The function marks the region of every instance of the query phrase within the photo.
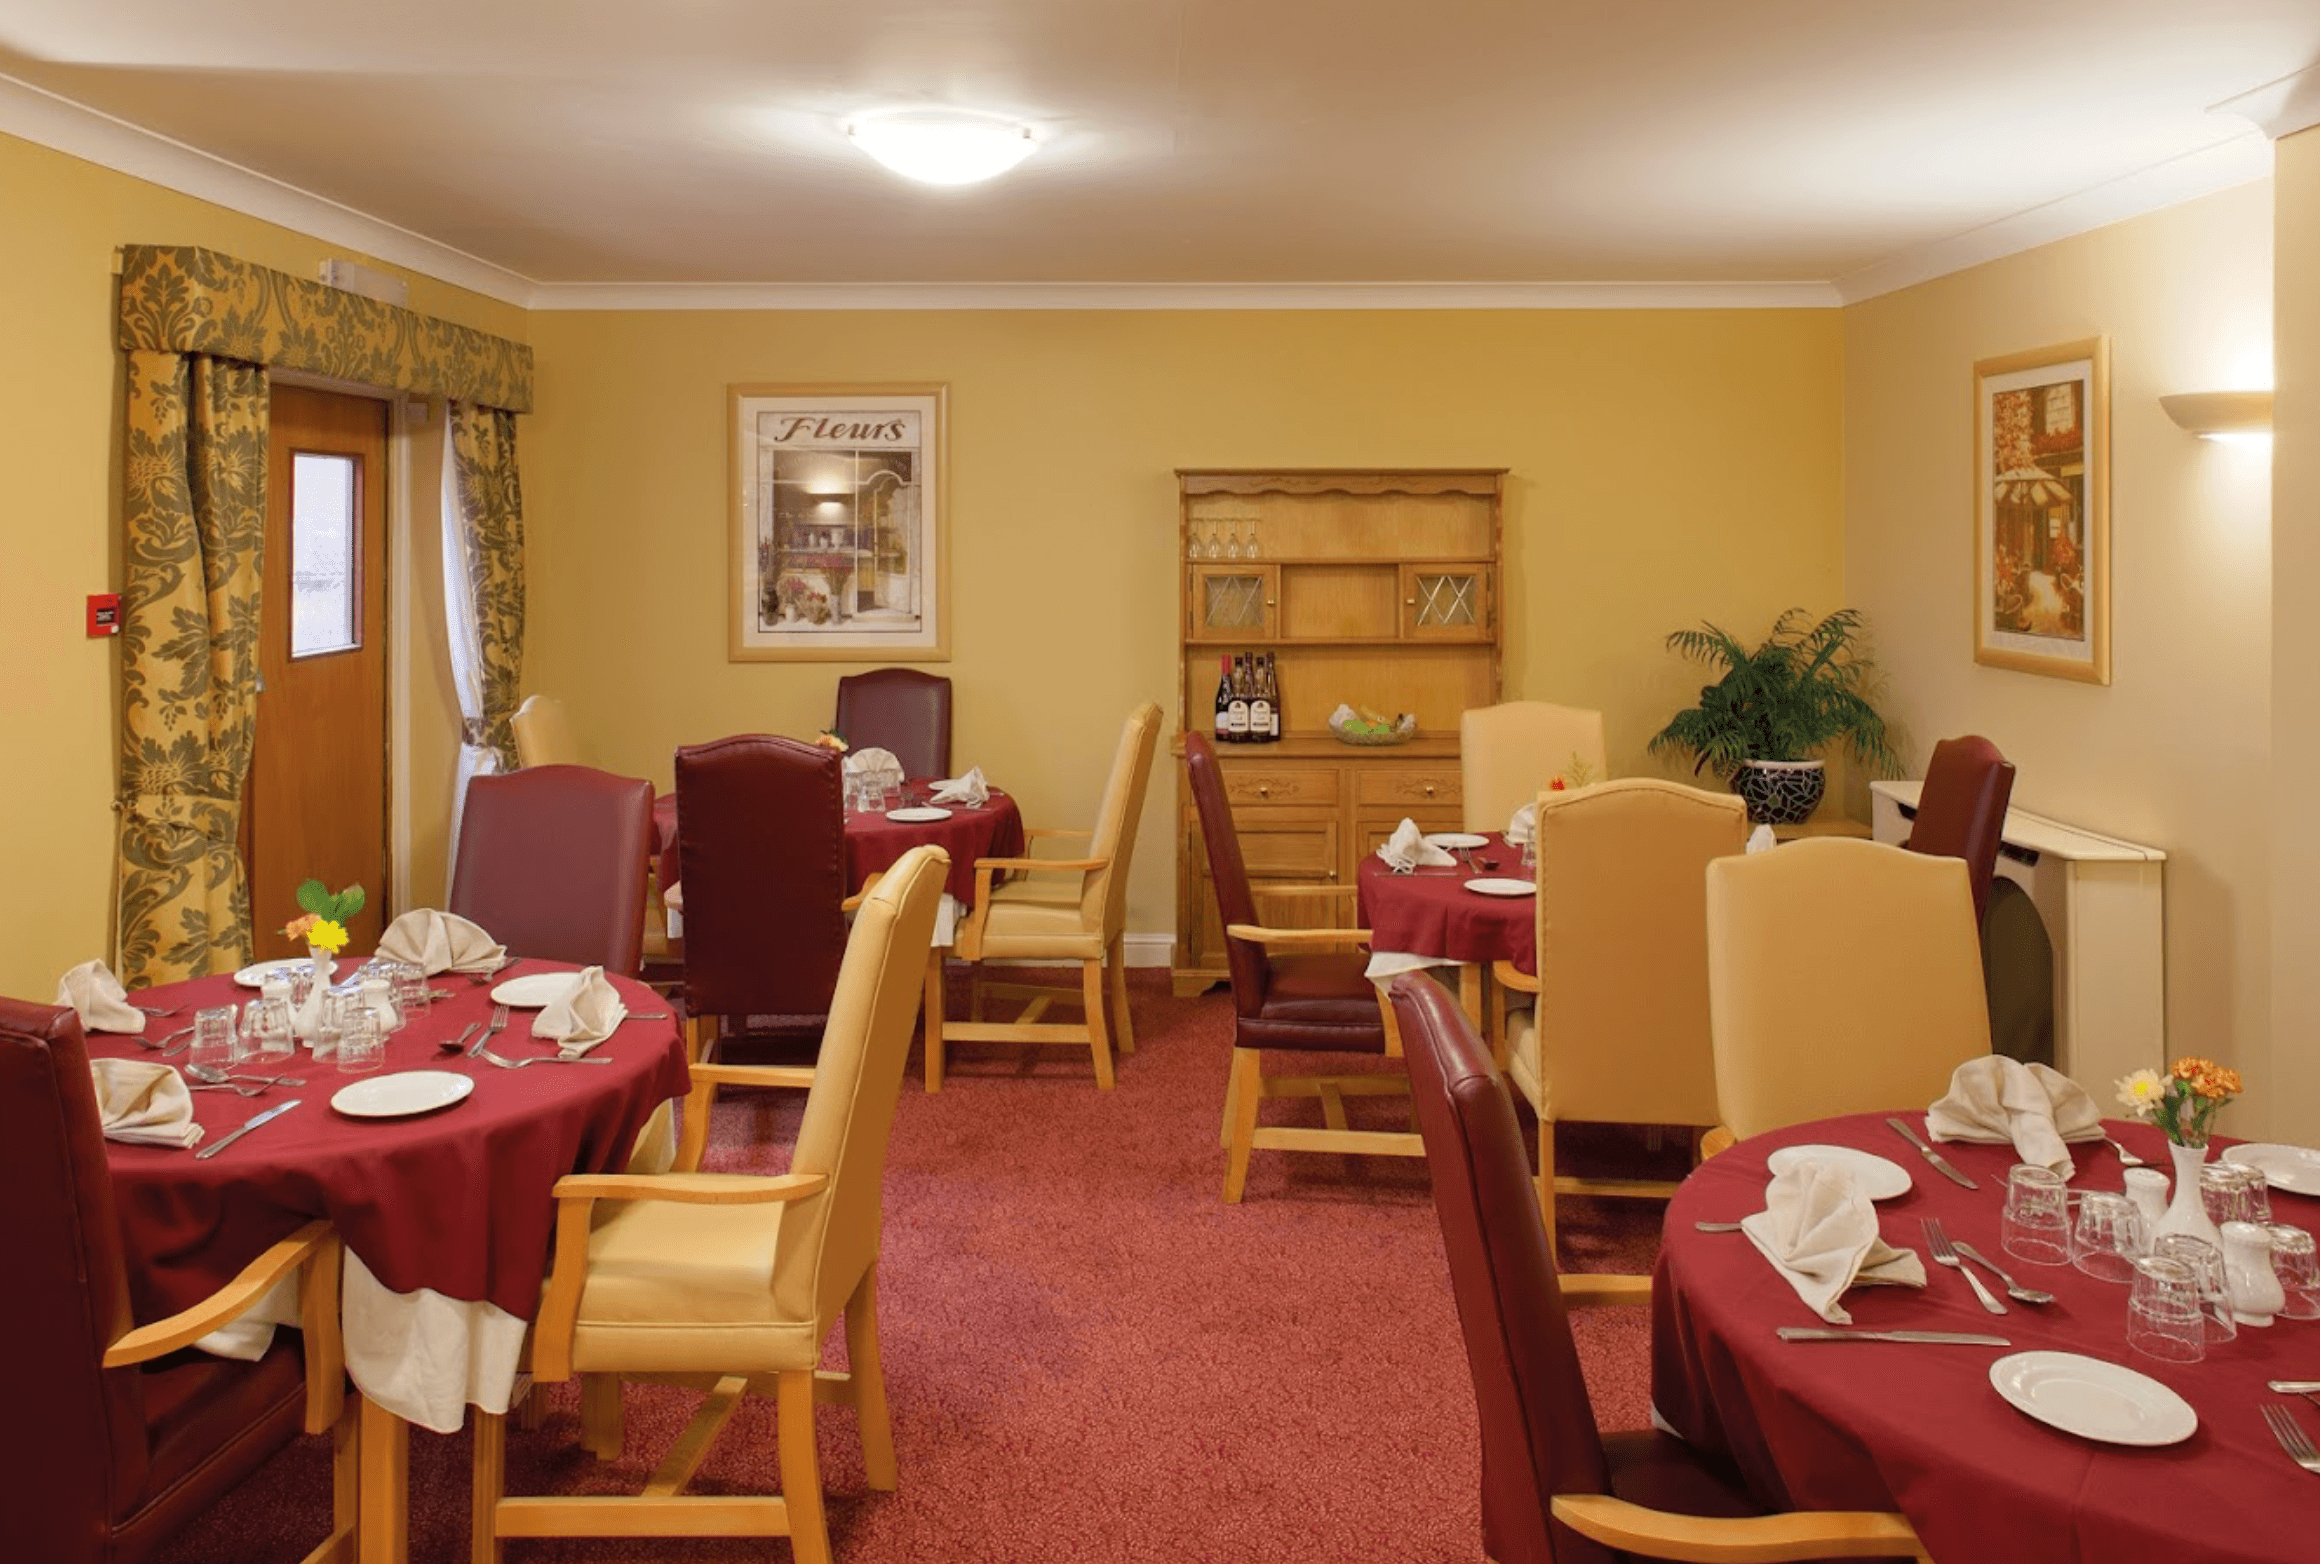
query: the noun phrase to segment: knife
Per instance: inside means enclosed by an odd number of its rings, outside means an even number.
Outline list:
[[[1978,1182],[1962,1173],[1933,1149],[1900,1117],[1888,1117],[1886,1121],[1895,1131],[1912,1144],[1933,1167],[1964,1188],[1978,1190]]]
[[[194,1157],[198,1160],[213,1156],[256,1128],[301,1105],[301,1099],[291,1099],[256,1115],[215,1142],[196,1151]]]
[[[1794,1342],[1842,1341],[1869,1341],[1923,1344],[1940,1344],[2012,1346],[2010,1339],[1991,1335],[1934,1331],[1902,1330],[1848,1330],[1793,1327],[1780,1327],[1777,1332],[1780,1340]]]
[[[2268,1380],[2268,1388],[2275,1393],[2284,1394],[2303,1394],[2308,1395],[2320,1393],[2320,1380],[2282,1380]]]

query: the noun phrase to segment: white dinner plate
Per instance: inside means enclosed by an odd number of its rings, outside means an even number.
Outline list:
[[[1872,1201],[1894,1198],[1909,1192],[1913,1186],[1911,1176],[1905,1168],[1886,1158],[1851,1147],[1813,1144],[1784,1147],[1771,1153],[1767,1159],[1768,1169],[1777,1176],[1800,1162],[1812,1161],[1841,1166],[1852,1174],[1856,1183]]]
[[[524,1009],[544,1008],[567,995],[580,981],[579,972],[562,971],[529,974],[505,980],[492,989],[490,997],[496,1003]]]
[[[1999,1394],[2022,1412],[2059,1429],[2101,1442],[2149,1446],[2172,1444],[2190,1437],[2199,1423],[2193,1408],[2171,1389],[2145,1375],[2115,1363],[2073,1353],[2033,1350],[2004,1357],[1990,1365],[1990,1381]]]
[[[930,805],[899,808],[886,812],[886,818],[892,821],[904,823],[920,823],[937,821],[951,817],[951,809]]]
[[[1422,839],[1430,845],[1445,849],[1467,849],[1488,846],[1488,837],[1481,834],[1461,832],[1446,832],[1426,835]]]
[[[279,975],[286,977],[293,973],[308,971],[311,966],[311,957],[304,956],[264,961],[242,968],[234,974],[234,981],[241,986],[259,988],[268,977]],[[326,958],[325,969],[334,976],[339,964]]]
[[[353,1117],[384,1118],[408,1116],[434,1111],[465,1099],[474,1089],[474,1079],[467,1075],[441,1070],[416,1070],[374,1076],[343,1087],[329,1099],[332,1109]]]
[[[2271,1187],[2300,1195],[2320,1197],[2320,1151],[2289,1145],[2265,1143],[2249,1143],[2230,1147],[2221,1152],[2221,1161],[2256,1168],[2264,1174]]]
[[[1464,881],[1465,889],[1479,894],[1503,897],[1523,897],[1533,895],[1536,888],[1535,883],[1527,880],[1483,877]]]

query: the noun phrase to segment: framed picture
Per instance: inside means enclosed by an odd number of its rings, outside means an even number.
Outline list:
[[[943,661],[948,659],[946,389],[944,385],[798,386],[744,384],[730,387],[731,437],[729,660]]]
[[[1979,361],[1975,366],[1975,659],[1982,664],[2106,685],[2110,682],[2110,588],[2108,375],[2106,341],[2100,337]]]

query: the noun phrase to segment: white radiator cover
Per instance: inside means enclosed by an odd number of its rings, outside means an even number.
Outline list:
[[[2093,833],[2015,808],[2008,810],[1996,872],[2026,890],[2053,944],[2056,1067],[2086,1088],[2106,1114],[2116,1114],[2113,1082],[2139,1068],[2166,1068],[2163,850]],[[1905,842],[1923,783],[1912,781],[1872,781],[1874,838],[1883,843]]]

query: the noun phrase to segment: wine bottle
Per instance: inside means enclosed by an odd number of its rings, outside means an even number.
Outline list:
[[[1281,739],[1284,723],[1282,697],[1275,654],[1268,652],[1266,656],[1266,679],[1271,711],[1270,738],[1276,742]]]
[[[1250,721],[1250,742],[1255,743],[1270,743],[1275,736],[1274,710],[1270,692],[1269,653],[1252,654]]]
[[[1245,656],[1235,656],[1232,661],[1230,678],[1231,692],[1228,710],[1228,742],[1247,743],[1250,737],[1250,722],[1249,673]]]
[[[1231,660],[1229,656],[1220,656],[1220,680],[1214,699],[1214,741],[1221,744],[1231,742],[1229,727],[1229,710],[1231,703]]]

